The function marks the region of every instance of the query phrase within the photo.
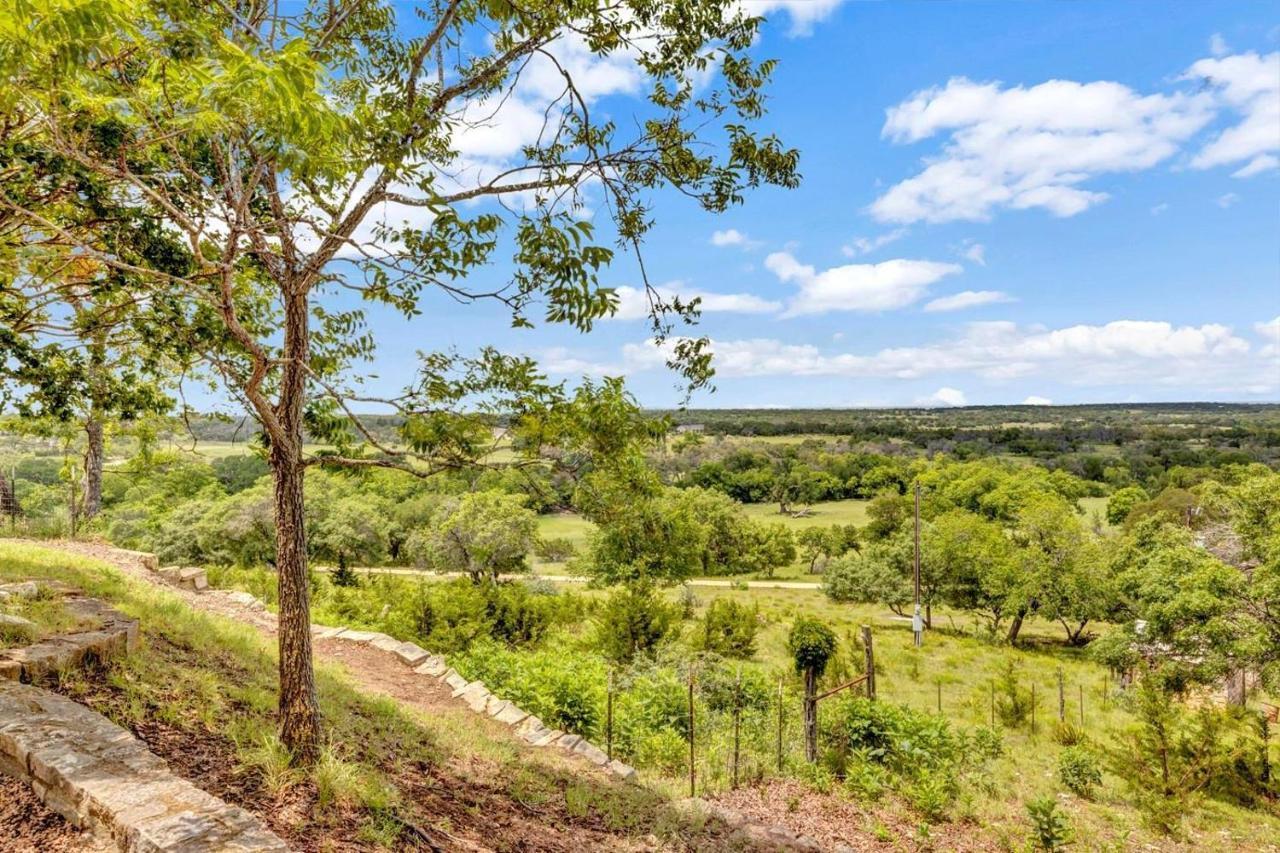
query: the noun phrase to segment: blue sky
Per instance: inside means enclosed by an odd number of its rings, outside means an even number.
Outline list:
[[[657,226],[644,249],[649,278],[679,294],[705,296],[698,333],[712,338],[718,372],[716,393],[696,395],[693,406],[856,406],[1280,399],[1280,16],[1273,2],[841,2],[837,0],[761,0],[754,7],[769,17],[756,51],[779,60],[766,125],[801,152],[801,188],[760,190],[729,213],[714,217],[671,193],[652,197]],[[415,350],[496,345],[539,357],[554,377],[621,372],[644,405],[678,403],[675,379],[647,339],[647,326],[625,290],[621,314],[584,336],[559,328],[507,329],[496,307],[458,305],[429,298],[422,316],[409,323],[375,312],[380,348],[373,387],[393,390],[410,380]],[[639,107],[626,68],[583,60],[600,82],[594,109],[624,123]],[[602,280],[621,289],[639,284],[634,260],[621,256]],[[474,283],[501,282],[508,270],[500,266],[476,274]],[[518,138],[517,115],[493,132]],[[481,155],[501,158],[501,147],[480,140]]]

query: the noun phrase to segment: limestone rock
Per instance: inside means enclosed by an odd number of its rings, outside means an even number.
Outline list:
[[[443,676],[448,669],[448,667],[444,659],[437,656],[429,655],[413,670],[417,673],[437,678]]]
[[[616,775],[625,780],[630,781],[636,779],[637,773],[635,769],[617,759],[614,759],[608,763],[608,769]]]

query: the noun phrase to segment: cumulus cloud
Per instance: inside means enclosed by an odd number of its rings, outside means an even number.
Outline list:
[[[1014,300],[1007,294],[1000,291],[977,291],[967,290],[956,294],[935,299],[927,303],[923,310],[927,312],[944,312],[960,310],[987,304],[1009,302]]]
[[[782,11],[787,13],[791,26],[788,34],[793,37],[807,36],[812,33],[815,25],[830,16],[844,0],[740,0],[741,5],[748,14],[770,17],[777,12]]]
[[[720,247],[730,247],[735,246],[745,248],[752,248],[759,245],[758,241],[750,240],[745,233],[741,232],[736,229],[731,228],[723,230],[717,230],[713,232],[710,241],[713,246]]]
[[[678,296],[685,303],[695,298],[701,299],[699,306],[703,313],[717,313],[772,314],[782,309],[781,303],[764,299],[749,293],[717,293],[685,287],[682,282],[676,281],[653,288],[664,302]],[[649,296],[645,289],[625,286],[615,289],[619,301],[617,310],[611,317],[616,320],[632,320],[648,318],[650,309]]]
[[[1221,106],[1238,114],[1241,121],[1218,134],[1201,149],[1191,161],[1192,168],[1205,169],[1225,165],[1244,163],[1233,175],[1242,179],[1276,168],[1280,163],[1275,154],[1280,151],[1280,51],[1263,56],[1253,52],[1228,56],[1220,55],[1194,63],[1184,75],[1184,79],[1200,81],[1211,87],[1214,97]]]
[[[930,285],[948,275],[961,272],[962,268],[956,264],[920,260],[894,259],[875,264],[851,264],[834,267],[819,272],[813,266],[801,263],[789,252],[775,252],[766,257],[765,266],[783,282],[797,284],[799,292],[789,300],[784,316],[789,317],[841,311],[874,312],[901,308],[914,303],[925,295]]]
[[[949,387],[942,387],[929,396],[917,402],[923,405],[953,407],[961,407],[967,405],[967,399],[965,393],[961,390]]]
[[[1180,144],[1206,125],[1214,115],[1213,98],[1207,94],[1142,95],[1119,83],[1052,80],[1029,88],[953,78],[944,86],[920,91],[888,110],[882,135],[896,143],[914,143],[944,133],[949,135],[940,155],[927,160],[924,170],[892,187],[871,205],[870,212],[880,221],[902,223],[989,219],[998,208],[1042,208],[1059,217],[1072,216],[1105,199],[1107,194],[1080,186],[1100,174],[1149,168],[1176,153]]]
[[[963,373],[994,382],[1036,376],[1077,385],[1096,386],[1142,383],[1225,392],[1247,389],[1260,393],[1280,388],[1280,351],[1254,350],[1249,342],[1224,325],[1176,326],[1166,322],[1124,320],[1098,325],[1079,325],[1055,329],[1004,322],[970,323],[959,336],[928,345],[884,348],[870,353],[826,352],[811,344],[793,344],[770,338],[711,341],[718,375],[725,378],[763,376],[836,376],[856,378],[915,379],[938,374]],[[668,341],[661,349],[648,342],[624,345],[623,360],[632,372],[663,365],[675,343]]]

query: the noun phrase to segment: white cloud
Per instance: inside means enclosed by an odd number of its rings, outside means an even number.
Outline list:
[[[851,258],[870,253],[891,243],[895,242],[905,236],[909,231],[904,228],[899,228],[871,238],[863,237],[855,238],[841,248],[842,253],[847,257]]]
[[[967,290],[956,294],[935,299],[927,303],[922,310],[926,312],[944,312],[960,310],[988,304],[1009,302],[1014,300],[1007,294],[1000,291],[975,291]]]
[[[1273,359],[1280,361],[1280,315],[1268,322],[1255,323],[1254,328],[1258,335],[1266,342],[1260,350],[1259,355],[1261,359]],[[1280,362],[1275,369],[1280,370]]]
[[[1201,81],[1210,86],[1217,103],[1243,116],[1239,123],[1224,130],[1203,147],[1191,161],[1192,167],[1202,169],[1248,161],[1234,175],[1243,178],[1273,169],[1280,163],[1274,155],[1280,151],[1280,51],[1264,56],[1250,52],[1201,60],[1192,65],[1183,76],[1184,79]]]
[[[1022,405],[1031,406],[1052,406],[1052,400],[1042,396],[1032,395],[1027,397],[1022,401]]]
[[[981,266],[986,266],[985,253],[985,247],[982,243],[968,242],[966,246],[961,253],[961,256]]]
[[[1240,200],[1240,197],[1237,193],[1229,192],[1216,199],[1216,204],[1223,209],[1229,208]]]
[[[1072,216],[1107,198],[1107,194],[1079,186],[1101,174],[1146,169],[1175,154],[1180,144],[1207,124],[1213,116],[1213,97],[1207,94],[1142,95],[1119,83],[1053,80],[1028,88],[954,78],[944,86],[921,91],[888,110],[882,135],[896,143],[915,143],[942,133],[950,134],[939,156],[926,158],[923,171],[893,186],[872,204],[869,211],[880,221],[902,223],[988,220],[998,208],[1042,208],[1057,216]]]
[[[1223,36],[1219,33],[1215,33],[1210,37],[1209,44],[1209,49],[1211,54],[1216,57],[1223,57],[1231,51]]]
[[[967,405],[967,398],[963,391],[949,387],[943,387],[919,402],[924,405],[937,405],[949,407],[961,407]]]
[[[970,323],[958,337],[926,345],[884,348],[870,353],[827,353],[812,344],[792,344],[769,338],[712,341],[710,345],[718,375],[724,378],[763,376],[837,376],[859,378],[912,379],[941,374],[966,374],[994,382],[1034,376],[1085,387],[1142,383],[1234,393],[1247,388],[1261,393],[1280,388],[1280,352],[1258,351],[1224,325],[1174,326],[1168,322],[1124,320],[1099,325],[1078,325],[1054,330],[1005,322]],[[674,342],[668,341],[661,351],[650,343],[629,344],[623,347],[623,361],[635,372],[664,364]]]
[[[773,12],[784,11],[788,14],[791,24],[789,35],[795,37],[811,35],[815,24],[827,18],[836,8],[842,4],[843,0],[739,0],[748,14],[769,17]]]
[[[1280,158],[1269,154],[1263,154],[1254,158],[1244,166],[1232,173],[1232,177],[1239,178],[1248,178],[1280,167]]]
[[[717,230],[713,232],[710,241],[713,246],[720,247],[727,247],[736,246],[744,248],[752,248],[759,245],[758,241],[750,240],[745,233],[741,232],[736,229],[731,228],[723,230]]]
[[[839,311],[857,311],[870,312],[897,309],[914,303],[925,295],[930,285],[944,277],[963,271],[959,265],[920,260],[896,259],[874,264],[852,264],[835,267],[819,272],[812,266],[800,263],[789,252],[775,252],[766,257],[765,266],[782,281],[798,284],[799,291],[788,303],[784,317],[790,317]]]
[[[1150,207],[1150,213],[1154,216],[1158,216],[1167,211],[1171,206],[1167,203],[1161,203]]]
[[[781,303],[764,299],[750,293],[716,293],[685,287],[682,282],[674,281],[654,288],[662,300],[668,301],[677,296],[686,303],[695,298],[701,298],[700,308],[703,313],[723,312],[728,313],[763,314],[777,313],[782,307]],[[619,300],[617,310],[611,319],[620,320],[634,320],[648,317],[650,308],[649,297],[644,289],[627,286],[615,288]]]

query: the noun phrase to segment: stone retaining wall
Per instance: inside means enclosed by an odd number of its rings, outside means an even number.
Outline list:
[[[123,616],[102,602],[72,594],[62,601],[64,608],[76,617],[97,622],[98,628],[50,637],[27,646],[0,650],[0,680],[7,680],[30,682],[63,669],[80,666],[88,659],[104,660],[133,649],[138,640],[138,623]],[[40,586],[34,581],[0,587],[0,597],[20,596],[35,597]]]
[[[178,853],[238,853],[252,851],[287,853],[289,848],[247,811],[228,804],[171,773],[164,761],[147,750],[136,738],[101,715],[65,697],[14,681],[0,681],[0,771],[26,781],[47,806],[81,828],[129,853]]]

